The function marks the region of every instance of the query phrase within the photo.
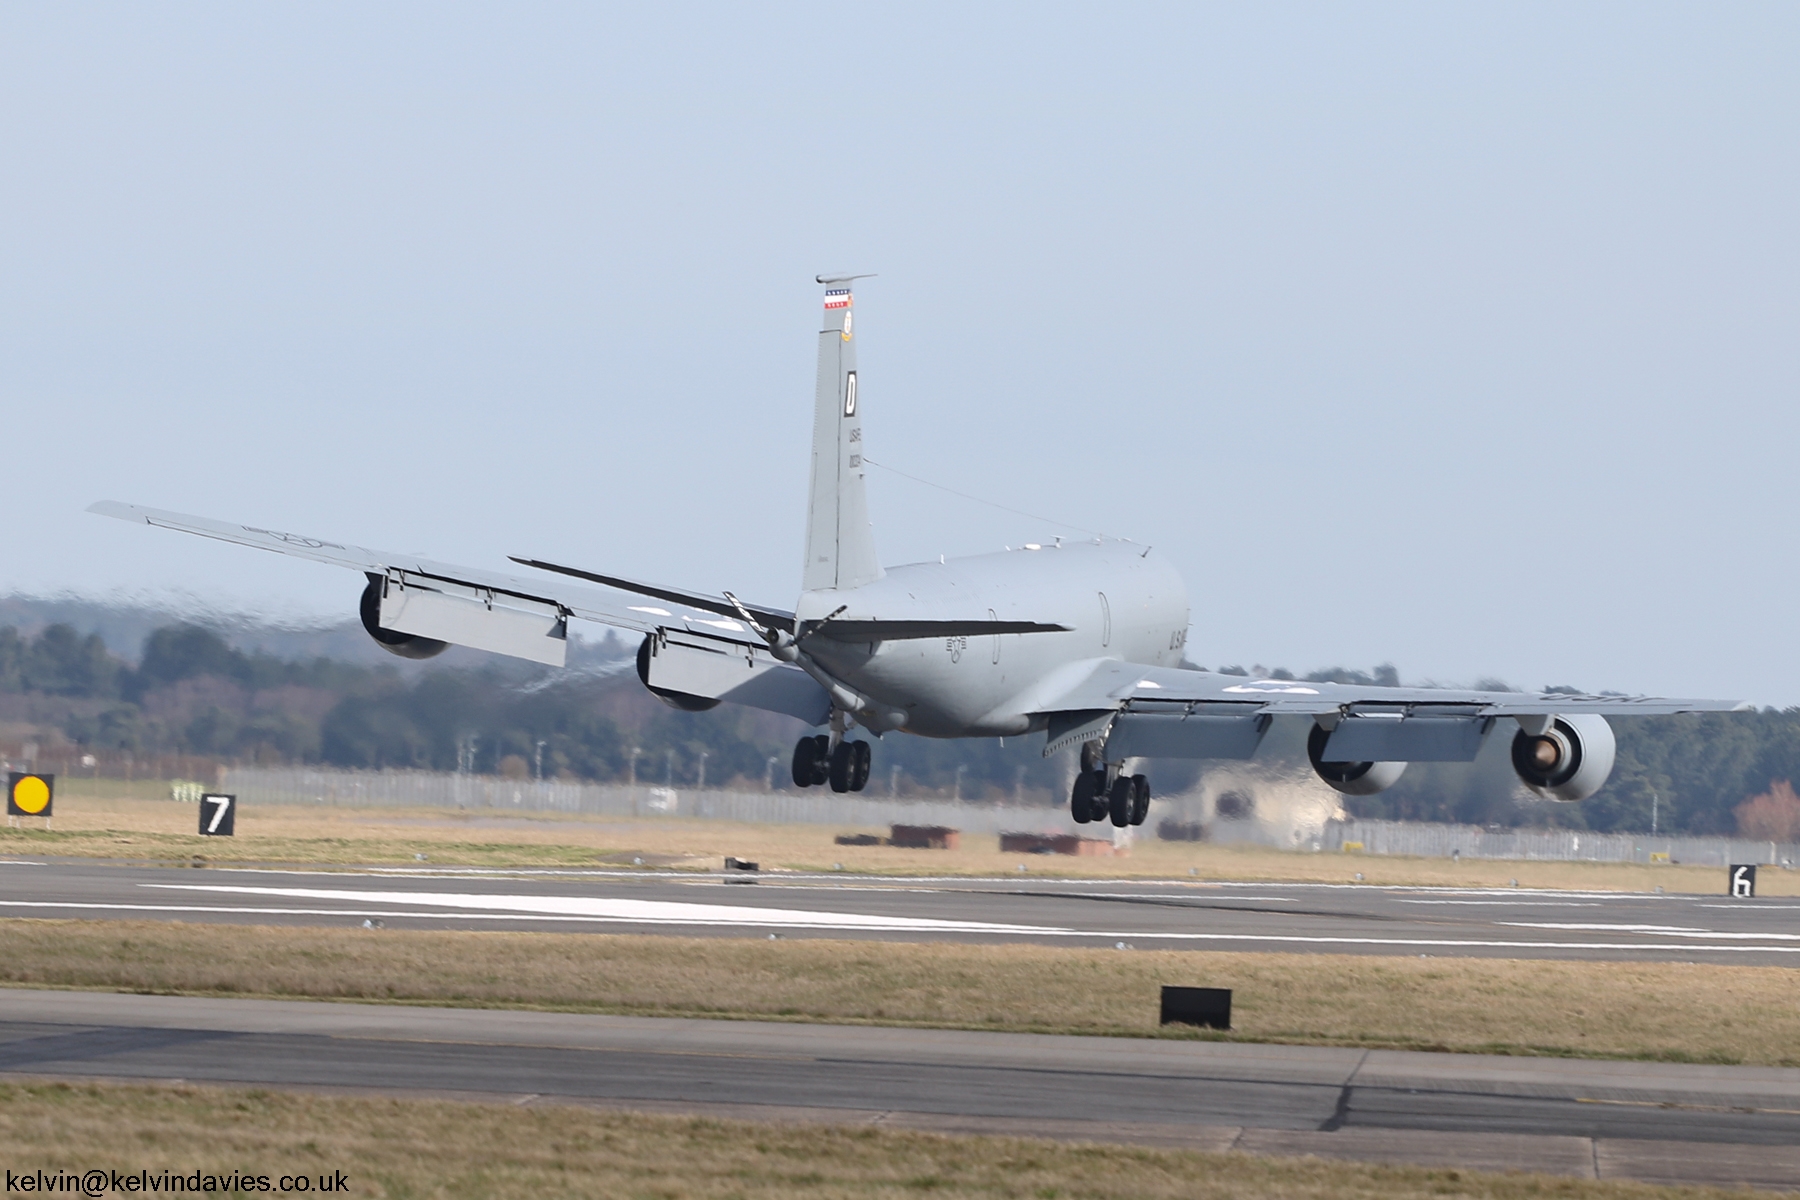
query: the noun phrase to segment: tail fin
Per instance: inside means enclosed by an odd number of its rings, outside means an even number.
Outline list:
[[[861,403],[858,396],[853,321],[852,280],[866,276],[819,277],[817,281],[826,286],[823,328],[820,333],[805,565],[802,580],[802,590],[851,589],[873,581],[884,575],[876,556],[867,509],[864,478]]]

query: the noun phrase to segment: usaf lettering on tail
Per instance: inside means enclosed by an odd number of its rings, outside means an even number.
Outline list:
[[[366,575],[359,612],[369,634],[395,655],[425,659],[457,644],[561,666],[570,619],[598,621],[641,635],[636,667],[644,685],[673,706],[698,711],[731,701],[797,717],[829,731],[800,739],[791,761],[794,784],[860,791],[871,775],[871,746],[857,732],[963,739],[1046,733],[1045,755],[1077,747],[1082,762],[1069,802],[1075,822],[1142,823],[1152,798],[1149,780],[1129,767],[1138,758],[1251,758],[1276,716],[1310,719],[1308,754],[1320,778],[1341,792],[1363,796],[1392,785],[1411,761],[1472,761],[1495,731],[1510,737],[1513,766],[1526,787],[1549,799],[1577,801],[1597,791],[1611,771],[1615,743],[1605,716],[1729,710],[1739,706],[1717,701],[1423,689],[1252,680],[1181,667],[1190,618],[1187,590],[1174,565],[1140,544],[1101,538],[883,569],[876,553],[865,493],[866,398],[861,396],[853,331],[853,276],[821,276],[825,289],[818,353],[805,553],[799,596],[791,610],[522,557],[513,561],[563,578],[525,578],[115,502],[95,503],[90,511],[327,563]]]

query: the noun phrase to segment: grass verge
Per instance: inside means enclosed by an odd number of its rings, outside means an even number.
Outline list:
[[[1102,858],[1001,854],[995,835],[967,835],[957,851],[910,850],[881,846],[838,846],[833,839],[840,833],[887,831],[830,826],[758,824],[673,817],[611,818],[559,814],[308,806],[245,806],[232,840],[199,837],[196,806],[129,794],[91,794],[83,790],[116,781],[61,780],[52,829],[26,818],[19,828],[0,828],[0,857],[55,856],[185,862],[197,855],[216,862],[341,865],[416,864],[510,867],[630,865],[719,869],[726,855],[759,862],[767,869],[912,875],[986,875],[1027,873],[1062,877],[1165,878],[1416,886],[1547,888],[1628,892],[1726,893],[1723,867],[1438,859],[1295,852],[1260,847],[1160,841],[1141,829],[1127,856]],[[1800,871],[1762,871],[1758,890],[1765,895],[1800,895]],[[1021,810],[1017,818],[1022,829],[1067,829],[1061,812]],[[1089,837],[1110,835],[1106,826],[1087,830]],[[136,784],[142,792],[167,785]]]
[[[53,1173],[98,1170],[269,1175],[346,1176],[348,1196],[536,1199],[544,1196],[798,1198],[976,1197],[1042,1200],[1332,1198],[1464,1197],[1473,1200],[1720,1197],[1742,1193],[1524,1175],[1039,1141],[1017,1138],[926,1134],[839,1126],[764,1125],[704,1118],[655,1116],[552,1106],[526,1108],[426,1100],[348,1098],[224,1088],[0,1083],[0,1138],[9,1170]]]
[[[1775,967],[1090,949],[1027,945],[692,938],[627,935],[428,931],[15,919],[0,921],[0,984],[163,993],[308,998],[677,1016],[857,1023],[1145,1037],[1211,1037],[1239,1041],[1742,1064],[1800,1066],[1800,972]],[[1156,1024],[1162,984],[1221,986],[1234,989],[1234,1031],[1216,1035]]]

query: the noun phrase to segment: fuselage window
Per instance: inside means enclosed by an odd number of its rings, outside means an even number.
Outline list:
[[[1102,622],[1102,648],[1109,647],[1110,643],[1111,625],[1110,608],[1108,600],[1104,593],[1098,593]]]

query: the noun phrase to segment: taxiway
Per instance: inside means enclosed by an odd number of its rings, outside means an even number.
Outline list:
[[[793,1121],[815,1121],[1413,1162],[1657,1181],[1791,1187],[1800,1179],[1800,1070],[1473,1056],[1326,1048],[322,1003],[214,999],[8,989],[0,993],[0,1076],[232,1084],[607,1107]]]

